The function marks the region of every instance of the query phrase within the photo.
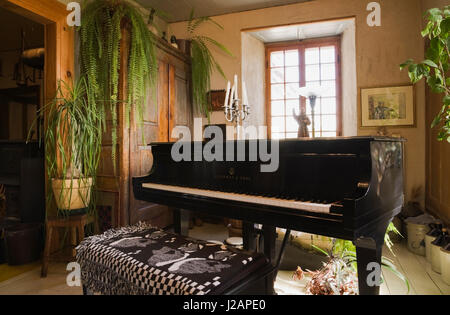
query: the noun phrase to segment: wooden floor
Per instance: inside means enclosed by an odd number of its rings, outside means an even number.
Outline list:
[[[392,260],[397,267],[409,280],[411,288],[409,294],[414,295],[450,295],[450,287],[443,282],[440,275],[431,270],[430,264],[426,261],[425,257],[418,256],[408,251],[404,243],[394,245],[394,257],[385,247],[383,254]],[[68,273],[64,264],[50,264],[47,278],[40,278],[40,268],[36,268],[30,271],[8,280],[0,283],[0,294],[29,294],[48,295],[52,294],[59,295],[63,294],[67,295],[82,294],[81,287],[70,287],[66,285],[66,278]],[[276,285],[277,294],[285,295],[295,294],[297,295],[304,294],[304,289],[305,283],[292,280],[292,271],[280,271],[277,278]],[[197,227],[190,231],[190,236],[202,239],[218,239],[223,240],[227,234],[226,228],[222,225],[218,225],[204,224],[201,228]],[[383,271],[385,282],[381,288],[381,294],[386,295],[403,295],[407,293],[406,285],[389,271]]]

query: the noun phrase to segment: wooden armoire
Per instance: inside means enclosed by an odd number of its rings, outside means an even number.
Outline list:
[[[155,142],[165,142],[176,140],[170,138],[172,129],[177,126],[188,126],[192,131],[192,109],[190,91],[191,78],[190,69],[190,60],[188,56],[161,39],[156,40],[158,60],[158,79],[156,96],[149,93],[145,106],[143,126],[139,126],[132,112],[129,123],[126,118],[124,105],[118,105],[118,134],[116,160],[117,169],[115,173],[111,157],[112,149],[111,133],[108,129],[103,142],[101,161],[98,173],[98,209],[100,228],[105,228],[123,226],[141,221],[146,221],[158,227],[165,227],[173,223],[173,217],[172,210],[164,206],[139,201],[134,198],[132,187],[132,177],[149,174],[153,161],[150,143]],[[119,96],[122,100],[126,93],[127,79],[127,73],[125,65],[128,59],[129,31],[123,27],[121,45],[121,67],[119,87]],[[142,131],[145,135],[145,143],[142,142]],[[110,129],[111,123],[109,119],[108,124]]]

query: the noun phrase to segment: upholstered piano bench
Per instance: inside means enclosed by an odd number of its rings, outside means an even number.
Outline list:
[[[118,229],[109,230],[103,234],[87,238],[77,247],[77,260],[81,266],[83,288],[84,294],[125,295],[193,295],[247,294],[249,288],[261,288],[261,284],[267,285],[262,292],[255,292],[261,294],[271,294],[273,289],[270,284],[273,274],[274,268],[263,255],[242,251],[223,245],[210,243],[166,232],[142,223],[134,226]]]

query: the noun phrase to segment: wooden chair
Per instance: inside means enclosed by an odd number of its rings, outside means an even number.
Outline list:
[[[46,236],[44,252],[41,273],[41,277],[46,277],[47,275],[48,265],[51,260],[64,261],[68,261],[74,257],[76,252],[75,248],[84,238],[84,230],[86,225],[93,223],[94,225],[94,230],[95,234],[98,234],[98,228],[97,221],[94,216],[88,216],[86,213],[81,215],[74,215],[66,218],[64,217],[52,217],[47,219],[46,226]],[[52,253],[52,243],[58,236],[58,234],[54,233],[57,228],[62,228],[70,230],[71,245],[64,248],[57,252]],[[71,248],[72,250],[71,256],[58,255],[59,253],[63,253],[66,248]]]

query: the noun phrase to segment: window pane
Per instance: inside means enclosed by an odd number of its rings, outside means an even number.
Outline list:
[[[334,115],[323,115],[322,118],[323,128],[321,128],[325,131],[333,131],[337,129],[336,122],[336,116]]]
[[[315,114],[314,118],[315,124],[315,130],[316,132],[321,130],[322,129],[321,116],[322,115]]]
[[[298,82],[300,81],[299,74],[299,70],[298,66],[296,67],[290,67],[286,68],[286,82]]]
[[[286,98],[290,98],[289,99],[293,98],[298,99],[299,95],[298,91],[299,87],[299,84],[297,83],[289,83],[291,84],[286,84]]]
[[[284,68],[275,68],[271,69],[271,83],[283,83],[284,81]]]
[[[298,124],[296,120],[292,116],[288,116],[287,118],[286,116],[286,131],[289,132],[298,132],[299,125]]]
[[[284,99],[285,94],[284,91],[284,84],[275,84],[271,86],[271,99]]]
[[[333,46],[328,46],[326,47],[321,47],[320,50],[320,59],[321,63],[334,63],[335,61],[335,47]]]
[[[299,62],[299,59],[298,50],[291,50],[289,51],[285,51],[285,66],[298,66]]]
[[[272,137],[270,138],[275,139],[283,139],[285,138],[285,134],[283,133],[278,133],[272,132]]]
[[[318,64],[320,60],[320,55],[319,48],[307,48],[309,49],[305,49],[305,64],[307,65],[314,64]]]
[[[286,103],[286,115],[293,115],[293,111],[295,108],[295,112],[297,116],[300,112],[299,103],[299,99],[294,99],[296,100],[287,100]]]
[[[287,133],[286,136],[287,139],[293,139],[298,138],[298,133]]]
[[[323,81],[321,85],[327,87],[326,92],[321,96],[326,97],[332,97],[336,96],[336,83],[333,79],[333,81]]]
[[[337,133],[335,132],[322,132],[322,137],[336,137],[337,135]]]
[[[310,82],[306,82],[306,86],[308,87],[315,86],[320,86],[320,84],[321,86],[320,81],[308,81]]]
[[[284,52],[282,51],[278,52],[272,52],[270,56],[270,59],[271,67],[283,67],[284,65]]]
[[[316,81],[320,80],[320,66],[318,65],[307,65],[305,68],[305,77],[306,81]]]
[[[321,99],[319,98],[316,99],[315,108],[315,114],[320,114],[321,112]],[[310,101],[308,98],[306,101],[307,113],[311,113],[311,108]]]
[[[321,128],[321,116],[319,115],[315,115],[315,124],[314,128],[316,132],[316,136],[317,135]],[[312,123],[312,116],[310,115],[309,115],[308,116]],[[312,124],[309,127],[310,130],[312,130]]]
[[[284,132],[285,130],[285,118],[283,117],[272,117],[272,124],[271,129],[272,127],[272,132]]]
[[[336,99],[334,98],[322,98],[321,102],[322,106],[322,114],[336,114]]]
[[[336,68],[335,64],[322,64],[321,67],[321,80],[334,80],[336,77]]]
[[[272,101],[271,104],[271,110],[272,116],[284,116],[285,114],[285,110],[284,112],[285,106],[284,101]]]
[[[305,48],[304,55],[300,55],[300,52],[295,45],[289,49],[270,53],[270,71],[271,107],[272,139],[297,138],[298,130],[298,122],[295,120],[294,115],[300,115],[300,104],[306,104],[306,113],[311,120],[311,107],[307,98],[305,101],[299,97],[298,92],[300,85],[300,80],[304,78],[306,87],[319,86],[327,87],[324,95],[316,99],[315,110],[315,137],[337,137],[337,86],[338,74],[336,70],[336,47],[332,45],[321,47],[319,43],[317,47],[313,47]],[[312,125],[307,126],[312,136]]]

